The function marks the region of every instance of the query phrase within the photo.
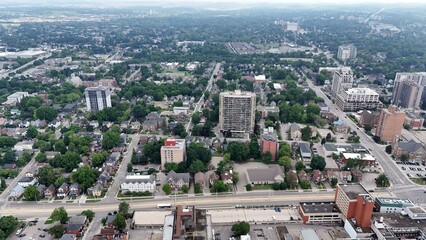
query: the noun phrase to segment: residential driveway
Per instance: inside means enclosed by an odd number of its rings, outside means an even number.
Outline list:
[[[158,183],[156,187],[156,191],[155,195],[158,196],[164,196],[166,195],[162,189],[163,185],[167,182],[167,176],[162,172],[158,172],[157,175],[157,179],[160,184],[159,186]]]
[[[288,140],[288,133],[287,133],[289,126],[289,124],[285,123],[281,123],[280,130],[281,136],[283,140]]]

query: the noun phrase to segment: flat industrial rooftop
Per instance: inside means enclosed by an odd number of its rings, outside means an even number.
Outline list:
[[[163,225],[165,220],[165,216],[168,215],[172,214],[171,210],[166,211],[162,211],[158,210],[160,211],[136,211],[134,214],[133,220],[135,225],[143,226],[162,225]]]
[[[277,212],[273,209],[262,209],[234,209],[212,210],[208,210],[206,214],[211,214],[213,224],[218,223],[231,223],[240,221],[255,222],[261,222],[284,221],[289,221],[292,216],[294,219],[298,219],[300,216],[298,212],[294,209],[285,208],[281,208],[281,212]]]

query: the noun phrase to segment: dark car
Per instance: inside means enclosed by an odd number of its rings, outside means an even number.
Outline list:
[[[39,237],[44,238],[45,236],[45,234],[43,233],[39,235]]]

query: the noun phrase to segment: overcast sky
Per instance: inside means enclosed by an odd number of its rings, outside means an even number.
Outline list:
[[[69,6],[72,5],[76,6],[79,5],[95,5],[100,7],[107,6],[140,5],[175,5],[188,6],[209,4],[221,3],[229,5],[233,3],[240,6],[247,5],[266,3],[269,5],[273,4],[282,5],[290,4],[303,5],[314,5],[321,4],[330,5],[365,4],[419,4],[426,5],[426,0],[0,0],[0,5],[6,6],[17,5],[54,5],[58,6],[65,5]]]

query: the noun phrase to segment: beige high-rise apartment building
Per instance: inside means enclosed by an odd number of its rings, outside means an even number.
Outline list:
[[[345,90],[352,88],[354,79],[353,72],[349,69],[340,68],[334,72],[331,89],[332,90],[332,94],[335,98],[336,97],[342,93]]]
[[[419,109],[424,100],[426,102],[426,72],[418,72],[416,73],[397,73],[395,79],[394,83],[393,98],[393,104],[399,107],[406,108],[414,108]]]
[[[162,146],[160,151],[161,157],[161,166],[163,170],[166,163],[179,163],[185,161],[186,157],[186,147],[185,140],[183,139],[167,139],[165,142],[164,146]]]
[[[405,112],[399,111],[398,111],[396,106],[395,105],[391,105],[388,109],[382,109],[380,114],[378,123],[376,129],[376,136],[379,136],[382,141],[384,141],[389,142],[393,140],[396,135],[400,135],[402,130],[405,119]]]
[[[224,132],[239,133],[253,133],[255,121],[256,94],[252,92],[244,92],[237,90],[233,92],[224,92],[220,93],[219,106],[219,125],[220,131]]]

